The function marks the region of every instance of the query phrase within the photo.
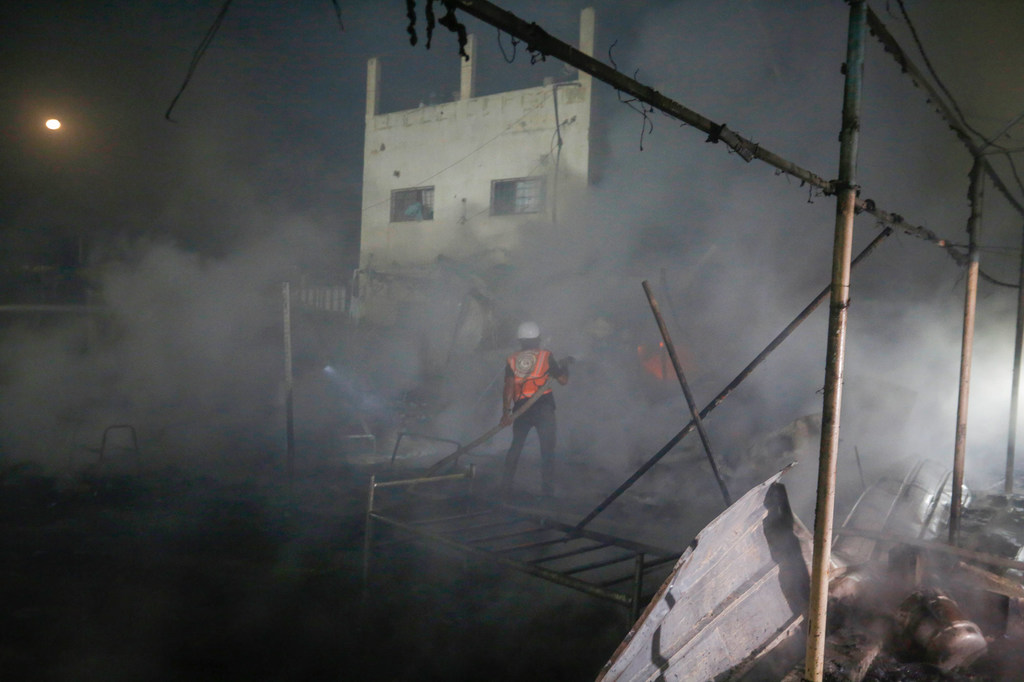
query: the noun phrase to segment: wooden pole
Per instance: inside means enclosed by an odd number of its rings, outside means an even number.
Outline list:
[[[732,500],[714,459],[710,444],[709,438],[704,428],[702,419],[679,360],[666,325],[649,284],[645,279],[642,285],[657,323],[669,356],[683,392],[693,421],[696,427],[712,470],[727,507],[732,504]]]
[[[850,7],[842,121],[840,157],[832,269],[832,278],[820,449],[807,639],[804,678],[813,682],[821,682],[823,677],[828,595],[841,404],[850,285],[853,227],[857,192],[856,171],[866,18],[866,0],[851,0]]]
[[[970,175],[970,196],[971,211],[967,227],[969,243],[967,278],[965,289],[964,315],[955,443],[948,540],[953,545],[958,545],[962,500],[962,489],[964,478],[967,422],[977,296],[979,265],[979,252],[977,246],[977,234],[980,227],[983,193],[982,173],[984,164],[981,157],[976,157]]]
[[[1012,494],[1014,486],[1014,469],[1016,434],[1019,417],[1019,387],[1021,371],[1022,351],[1024,344],[1024,245],[1022,243],[1018,289],[1018,307],[1017,311],[1014,362],[1012,376],[1009,431],[1004,487],[1005,494]],[[1024,238],[1024,228],[1022,228],[1022,238]]]
[[[288,481],[292,479],[294,463],[294,429],[293,406],[293,377],[290,309],[290,282],[284,282],[282,287],[283,299],[284,360],[285,366],[286,414],[286,470]]]

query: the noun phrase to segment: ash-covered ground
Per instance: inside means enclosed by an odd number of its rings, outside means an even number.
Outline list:
[[[626,610],[529,577],[411,545],[376,548],[370,587],[364,592],[361,577],[366,471],[343,464],[297,472],[290,487],[279,468],[254,466],[248,474],[231,479],[174,469],[130,473],[87,469],[62,477],[26,465],[6,464],[0,488],[0,549],[3,555],[0,667],[8,680],[592,680],[630,626]]]

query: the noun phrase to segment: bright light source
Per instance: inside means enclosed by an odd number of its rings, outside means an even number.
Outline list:
[[[48,119],[45,124],[48,129],[53,130],[58,130],[61,126],[61,122],[56,119]]]

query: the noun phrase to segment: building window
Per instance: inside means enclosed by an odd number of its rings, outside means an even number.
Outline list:
[[[492,215],[510,215],[542,212],[544,205],[546,183],[544,177],[532,177],[507,180],[498,180],[492,181],[492,195],[491,199]]]
[[[391,194],[391,222],[401,222],[433,220],[434,214],[434,187],[429,187],[393,190]]]

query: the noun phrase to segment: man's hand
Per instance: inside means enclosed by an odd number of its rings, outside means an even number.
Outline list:
[[[512,415],[510,411],[503,411],[500,421],[500,425],[504,427],[509,425],[513,423]]]

